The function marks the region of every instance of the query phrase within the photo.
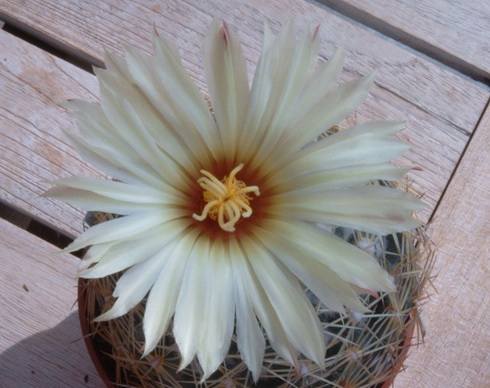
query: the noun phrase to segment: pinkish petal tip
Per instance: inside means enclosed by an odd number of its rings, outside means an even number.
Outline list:
[[[226,47],[227,43],[228,45],[229,37],[229,32],[227,23],[224,20],[222,23],[222,31],[223,39]]]
[[[317,25],[313,32],[312,37],[312,41],[314,41],[317,37],[319,33],[320,27],[320,25]]]

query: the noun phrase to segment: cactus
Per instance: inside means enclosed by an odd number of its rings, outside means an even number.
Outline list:
[[[375,295],[364,294],[360,296],[372,312],[361,316],[354,314],[340,315],[327,310],[308,289],[304,290],[314,305],[322,323],[327,349],[325,356],[326,369],[321,369],[313,362],[300,356],[294,368],[275,354],[271,346],[267,347],[260,380],[254,385],[253,378],[237,351],[236,340],[234,336],[228,355],[217,371],[201,384],[202,387],[324,387],[387,387],[402,366],[407,353],[409,343],[418,344],[423,338],[423,327],[419,315],[419,310],[425,299],[425,287],[430,278],[430,272],[433,262],[433,254],[431,246],[423,228],[386,236],[379,236],[344,228],[334,228],[333,232],[347,241],[371,253],[395,280],[398,292]],[[117,274],[103,278],[84,281],[83,290],[86,294],[81,303],[86,315],[94,342],[105,354],[98,354],[110,368],[109,378],[113,383],[138,387],[180,387],[184,388],[197,386],[202,372],[197,361],[193,361],[189,366],[178,372],[180,356],[170,329],[154,351],[145,358],[141,358],[144,341],[142,326],[145,304],[144,300],[126,315],[110,321],[92,322],[96,317],[110,308],[114,301],[112,293],[118,278]],[[95,219],[101,219],[100,213]]]

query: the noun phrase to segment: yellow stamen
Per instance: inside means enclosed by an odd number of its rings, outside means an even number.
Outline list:
[[[212,220],[217,220],[220,227],[227,232],[231,232],[235,231],[235,226],[241,217],[247,218],[251,216],[253,210],[250,206],[250,202],[253,198],[248,194],[253,192],[256,196],[260,195],[258,186],[248,186],[243,182],[236,179],[236,175],[245,165],[241,164],[232,170],[229,176],[225,176],[221,182],[213,175],[204,169],[200,171],[204,176],[196,180],[204,190],[203,195],[204,201],[207,202],[201,214],[193,214],[193,218],[199,221],[203,221],[208,215]]]

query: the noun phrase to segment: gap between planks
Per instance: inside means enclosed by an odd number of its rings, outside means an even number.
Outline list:
[[[50,36],[41,30],[31,26],[4,13],[0,10],[0,22],[0,28],[6,32],[21,39],[26,42],[79,68],[89,73],[94,74],[92,70],[93,66],[105,68],[104,64],[101,60],[94,58],[82,51],[74,49],[69,45],[66,44],[61,40]]]
[[[404,1],[400,3],[376,2],[378,0],[370,0],[361,3],[354,0],[306,0],[315,3],[321,4],[339,15],[351,20],[403,45],[451,69],[480,83],[490,86],[490,68],[485,60],[489,47],[484,46],[490,38],[487,27],[482,24],[486,14],[490,14],[490,8],[485,9],[477,15],[478,4],[461,2],[450,5],[452,14],[442,11],[443,7],[448,5],[441,1],[436,1],[429,5],[426,0],[418,1]],[[476,18],[478,16],[480,25],[470,33],[466,29],[472,22],[471,17]],[[473,53],[473,58],[465,56],[466,49]],[[424,12],[424,8],[433,6],[432,12]],[[442,22],[436,25],[434,18],[438,19]],[[482,7],[486,5],[480,0]],[[428,31],[432,28],[432,36]]]
[[[446,196],[446,194],[459,170],[462,163],[466,161],[465,157],[467,156],[469,149],[473,150],[474,144],[473,146],[476,131],[486,131],[490,130],[481,127],[490,127],[490,125],[488,125],[490,113],[490,98],[480,118],[477,123],[473,132],[469,134],[469,139],[464,148],[458,161],[455,166],[454,170],[449,179],[446,186],[442,192],[439,200],[436,204],[432,213],[428,221],[429,224],[433,222],[438,213],[439,207],[444,200]],[[486,143],[490,145],[490,141]],[[489,189],[489,196],[490,194],[490,187]],[[478,139],[481,135],[480,133]]]
[[[436,211],[431,227],[431,237],[438,251],[434,269],[435,278],[434,285],[437,291],[424,307],[422,312],[427,330],[424,345],[412,350],[406,362],[407,369],[396,378],[396,387],[401,388],[421,387],[430,388],[458,388],[462,387],[483,388],[490,387],[490,298],[488,283],[490,275],[490,204],[490,130],[490,106],[486,111],[480,122]]]
[[[42,219],[38,220],[30,216],[21,210],[7,204],[0,200],[0,218],[25,231],[61,249],[62,249],[69,245],[74,240],[65,234],[57,230],[46,223]],[[80,254],[75,252],[73,255],[80,256]]]

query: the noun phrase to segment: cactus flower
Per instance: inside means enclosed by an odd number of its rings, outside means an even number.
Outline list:
[[[90,247],[81,263],[79,277],[99,278],[123,271],[114,290],[115,304],[97,320],[110,320],[125,314],[147,296],[143,325],[145,340],[143,356],[150,354],[171,325],[181,356],[181,369],[197,357],[203,371],[203,381],[218,368],[227,353],[235,332],[240,355],[257,380],[261,374],[266,338],[278,354],[294,366],[299,353],[323,366],[325,347],[319,319],[304,291],[305,286],[332,311],[368,311],[357,295],[363,292],[391,291],[395,288],[390,278],[370,254],[329,233],[325,225],[349,227],[379,234],[395,233],[418,226],[412,212],[423,207],[420,201],[406,193],[376,184],[377,180],[399,180],[408,170],[394,167],[389,161],[407,149],[407,145],[394,137],[403,124],[393,121],[365,122],[317,140],[324,131],[341,122],[363,102],[374,79],[371,75],[335,86],[344,61],[341,49],[327,62],[318,64],[319,30],[304,33],[297,41],[294,23],[288,23],[275,37],[265,25],[264,42],[253,80],[249,85],[246,61],[236,35],[225,24],[214,20],[206,37],[203,53],[208,99],[204,97],[184,68],[174,45],[156,33],[153,40],[154,55],[150,56],[134,48],[126,46],[124,58],[106,52],[106,70],[95,69],[100,86],[100,103],[69,102],[82,136],[68,135],[78,153],[87,161],[114,179],[71,177],[58,180],[46,194],[89,210],[114,213],[122,216],[89,228],[64,250],[68,252]]]

